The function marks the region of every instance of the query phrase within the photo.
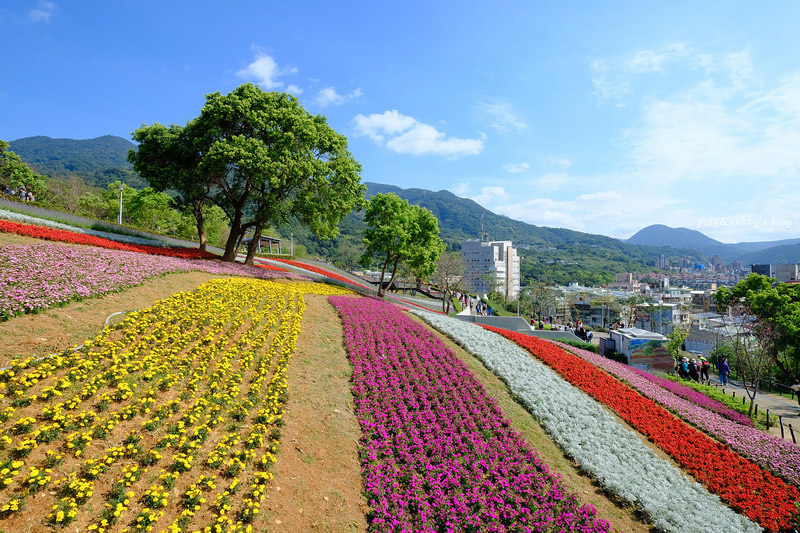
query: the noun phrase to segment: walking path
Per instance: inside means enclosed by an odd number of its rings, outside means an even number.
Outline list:
[[[796,393],[794,399],[763,391],[759,391],[754,401],[761,413],[769,408],[770,415],[781,416],[784,427],[784,440],[792,441],[789,425],[790,423],[796,439],[800,444],[800,406]],[[711,374],[711,384],[717,386],[727,394],[731,394],[735,391],[737,397],[745,397],[748,403],[749,399],[741,381],[729,380],[727,385],[721,386],[718,376]],[[769,431],[773,435],[781,436],[781,428],[777,426],[772,426]]]

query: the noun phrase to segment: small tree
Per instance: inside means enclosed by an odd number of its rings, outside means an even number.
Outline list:
[[[668,341],[666,344],[666,348],[674,359],[678,359],[680,355],[682,346],[685,340],[688,336],[688,331],[680,327],[676,327],[667,335]]]
[[[410,204],[393,193],[375,195],[368,203],[364,218],[367,225],[363,240],[366,250],[364,258],[365,262],[377,255],[383,258],[378,294],[381,298],[385,295],[386,289],[392,285],[399,265],[402,261],[409,269],[413,269],[418,273],[432,272],[439,257],[446,247],[439,236],[438,221],[430,211],[422,207]],[[385,283],[386,269],[392,269],[389,282]]]
[[[33,192],[35,196],[39,196],[43,194],[47,187],[47,177],[36,174],[28,165],[21,160],[19,156],[9,149],[10,143],[0,140],[0,184],[16,188],[21,186],[25,186],[26,190]]]
[[[464,272],[464,264],[461,258],[461,253],[449,252],[441,255],[436,265],[436,270],[431,279],[441,290],[443,294],[442,310],[445,314],[449,313],[452,300],[455,295],[463,290],[466,282],[463,276]]]
[[[759,323],[757,317],[751,313],[751,309],[746,296],[739,296],[737,291],[722,287],[715,296],[718,310],[728,310],[723,316],[723,320],[728,329],[734,331],[734,338],[730,344],[733,354],[733,359],[729,362],[741,379],[747,395],[750,401],[749,408],[749,415],[753,412],[756,397],[762,380],[768,373],[774,362],[778,337],[776,329],[768,322]]]

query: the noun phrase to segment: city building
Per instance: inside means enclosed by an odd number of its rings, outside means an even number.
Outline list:
[[[797,264],[777,264],[775,270],[775,277],[778,281],[785,282],[800,281],[800,269]]]
[[[465,269],[464,277],[478,294],[487,294],[493,291],[504,293],[507,299],[511,300],[516,298],[520,289],[520,262],[518,254],[511,241],[501,241],[483,242],[475,240],[462,242],[461,253]]]
[[[616,273],[615,278],[615,283],[611,285],[613,289],[616,289],[629,292],[634,292],[639,290],[639,283],[635,279],[633,273]]]
[[[771,264],[760,264],[758,265],[751,265],[751,272],[769,277],[773,277],[773,270]]]
[[[662,254],[660,257],[656,258],[655,263],[655,268],[661,270],[667,270],[669,267],[669,260]]]

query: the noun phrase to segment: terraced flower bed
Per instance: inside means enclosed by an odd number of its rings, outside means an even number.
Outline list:
[[[137,285],[146,279],[174,272],[196,270],[225,275],[245,275],[262,279],[289,278],[304,279],[301,275],[255,268],[242,265],[206,260],[192,260],[166,257],[140,253],[54,243],[44,243],[32,245],[12,245],[0,247],[0,320],[60,305],[72,300],[95,296]]]
[[[571,383],[609,407],[673,458],[689,473],[732,508],[748,517],[770,531],[790,530],[799,524],[797,503],[800,499],[800,492],[794,487],[677,418],[661,406],[584,360],[548,342],[531,336],[484,326],[485,328],[512,340],[546,363]]]
[[[362,428],[361,457],[365,488],[373,511],[369,521],[373,531],[609,531],[608,522],[597,518],[592,506],[580,506],[574,495],[567,494],[560,481],[512,429],[492,399],[487,397],[481,384],[437,337],[390,304],[367,298],[330,297],[342,317],[346,349],[354,368],[352,381],[357,415]]]
[[[635,433],[624,427],[602,406],[517,345],[479,326],[436,314],[415,311],[419,316],[481,360],[485,366],[505,382],[516,399],[528,409],[562,448],[609,493],[642,511],[658,529],[675,532],[696,531],[710,532],[761,531],[760,527],[744,516],[735,513],[716,496],[688,478],[676,467],[657,456]]]
[[[643,376],[644,372],[581,349],[562,345],[561,347],[577,355],[595,366],[628,383],[643,395],[655,401],[720,441],[730,446],[733,450],[784,479],[796,487],[800,487],[800,449],[792,443],[763,432],[751,426],[735,422],[718,414],[716,410],[705,408],[712,401],[706,397],[698,399],[699,403],[687,400],[671,391],[679,384],[663,379],[656,381],[654,376]],[[693,394],[687,394],[691,399],[702,395],[687,387]],[[715,402],[712,406],[717,409],[721,408]],[[669,389],[660,386],[663,382]]]
[[[119,326],[107,328],[80,349],[41,359],[17,359],[10,369],[0,372],[0,489],[0,528],[12,531],[66,526],[81,531],[152,531],[210,530],[243,531],[258,517],[271,478],[270,467],[275,461],[287,386],[285,372],[297,338],[304,306],[303,293],[342,294],[342,289],[312,283],[280,283],[258,280],[228,279],[211,281],[190,293],[179,293],[148,308],[128,315]]]

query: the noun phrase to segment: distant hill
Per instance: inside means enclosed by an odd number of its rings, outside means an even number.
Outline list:
[[[776,241],[746,242],[727,244],[713,239],[698,231],[685,228],[673,228],[659,224],[644,228],[625,241],[629,243],[653,246],[662,246],[695,250],[708,257],[718,255],[724,262],[729,263],[737,260],[746,266],[750,264],[765,264],[794,263],[800,260],[800,238],[786,239]]]
[[[146,188],[148,183],[134,172],[131,164],[127,162],[128,150],[137,148],[135,144],[121,137],[107,135],[92,139],[80,140],[61,138],[56,139],[44,136],[37,136],[18,139],[10,142],[10,149],[38,173],[53,177],[64,178],[76,175],[89,185],[105,188],[109,183],[120,180],[135,188]]]
[[[512,240],[520,250],[522,278],[565,284],[572,281],[587,284],[599,285],[613,282],[615,272],[648,272],[652,270],[655,258],[662,253],[675,260],[683,254],[698,260],[702,258],[698,252],[661,247],[652,247],[626,243],[610,237],[579,232],[567,229],[536,226],[495,214],[470,199],[462,198],[444,190],[436,192],[424,189],[405,189],[391,185],[366,182],[368,198],[376,194],[392,192],[412,203],[428,208],[439,220],[440,234],[450,250],[459,250],[463,240],[480,238],[482,226],[489,240]],[[343,242],[358,244],[365,226],[362,213],[348,215],[340,226],[341,237],[333,241],[319,241],[299,226],[281,228],[282,235],[292,231],[296,237],[301,235],[310,253],[331,257]]]

